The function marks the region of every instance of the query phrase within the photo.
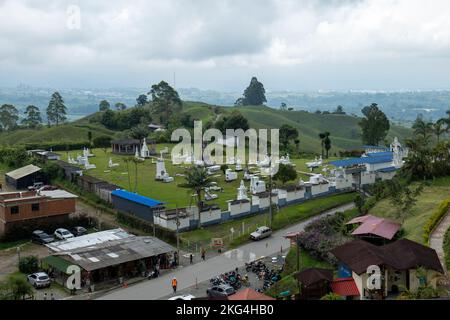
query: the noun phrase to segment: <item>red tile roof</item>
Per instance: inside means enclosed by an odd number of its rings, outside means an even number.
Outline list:
[[[333,280],[331,284],[332,290],[335,294],[346,297],[347,296],[359,296],[360,294],[355,282],[353,278],[349,277],[350,278],[341,278]]]
[[[363,235],[370,234],[374,235],[379,236],[386,239],[391,240],[400,228],[401,224],[391,220],[377,217],[370,215],[364,215],[366,216],[357,217],[348,222],[347,224],[354,224],[361,223],[361,225],[352,232],[352,235]]]
[[[228,297],[228,300],[276,300],[273,298],[258,292],[250,288],[246,288],[246,289],[240,291]]]

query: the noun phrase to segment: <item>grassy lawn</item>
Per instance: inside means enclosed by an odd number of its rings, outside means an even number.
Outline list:
[[[269,217],[268,213],[263,213],[235,221],[232,221],[197,230],[186,232],[181,234],[181,239],[186,242],[201,242],[205,244],[210,243],[211,238],[223,238],[225,243],[228,244],[230,240],[230,229],[232,228],[237,232],[242,233],[242,225],[244,225],[245,234],[234,238],[231,244],[232,248],[248,241],[248,234],[253,231],[258,226],[267,225]],[[273,229],[277,230],[296,223],[327,210],[352,201],[355,197],[355,193],[348,193],[328,197],[311,200],[299,205],[291,206],[283,208],[274,216]]]
[[[29,240],[18,240],[20,241],[8,242],[0,242],[0,250],[4,250],[19,246],[20,245],[30,242]]]
[[[190,166],[180,165],[174,166],[169,159],[165,161],[166,169],[175,180],[173,183],[166,183],[155,181],[156,166],[149,158],[142,163],[138,165],[138,175],[137,192],[143,195],[166,202],[168,208],[182,207],[192,205],[195,203],[191,196],[192,192],[187,189],[178,187],[178,185],[185,182],[184,176],[176,176],[176,174],[183,174]],[[134,191],[135,173],[134,164],[129,164],[129,177],[125,160],[127,156],[116,155],[112,154],[108,148],[106,154],[103,149],[94,149],[90,151],[96,156],[89,159],[90,163],[95,164],[98,168],[89,170],[87,174],[110,182],[116,184],[125,189]],[[243,172],[238,172],[238,179],[232,182],[226,182],[223,174],[221,171],[213,176],[219,186],[223,187],[223,192],[213,192],[220,197],[210,202],[218,205],[224,210],[228,209],[227,200],[235,199],[237,194],[237,189],[243,176]],[[296,165],[297,171],[305,171],[309,172],[305,163],[312,159],[291,159]],[[74,158],[82,154],[82,150],[78,151],[60,152],[63,160],[67,161],[68,155]],[[159,144],[156,148],[158,152],[167,147],[169,150],[175,145],[169,144]],[[118,167],[112,169],[108,168],[108,163],[110,156],[114,163],[119,163]],[[305,180],[309,180],[308,176],[299,174]]]
[[[411,215],[406,218],[403,224],[403,227],[405,231],[405,237],[414,241],[421,243],[423,242],[423,228],[428,218],[432,215],[443,200],[450,198],[450,177],[444,177],[431,182],[431,185],[425,187],[422,193],[418,196],[416,205],[412,209]],[[388,200],[385,199],[380,201],[370,210],[370,214],[395,219],[396,215],[396,207]]]

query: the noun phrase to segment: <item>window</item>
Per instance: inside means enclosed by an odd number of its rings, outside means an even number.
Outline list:
[[[11,209],[11,214],[18,214],[19,212],[19,206],[12,206]]]
[[[39,203],[34,203],[31,205],[32,211],[39,211],[40,207]]]

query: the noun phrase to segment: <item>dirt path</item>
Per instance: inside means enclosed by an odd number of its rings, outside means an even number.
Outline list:
[[[446,271],[446,267],[443,246],[443,239],[446,232],[450,226],[450,211],[449,211],[436,228],[435,228],[430,237],[430,247],[434,249],[437,253],[441,262],[441,263],[444,268]]]

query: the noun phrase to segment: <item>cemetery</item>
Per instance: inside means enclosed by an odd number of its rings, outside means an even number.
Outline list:
[[[86,148],[79,152],[75,151],[67,152],[66,157],[68,163],[79,167],[84,172],[100,181],[109,183],[108,195],[102,198],[111,199],[111,192],[114,198],[115,191],[111,189],[111,185],[144,198],[157,200],[164,204],[164,209],[158,211],[157,217],[152,214],[146,219],[168,229],[176,230],[176,220],[181,231],[196,228],[199,224],[205,226],[260,213],[268,210],[271,202],[276,208],[301,203],[314,198],[348,192],[373,183],[377,180],[391,179],[403,163],[403,159],[407,154],[396,138],[388,149],[380,149],[367,146],[363,155],[359,158],[341,159],[331,159],[325,163],[322,158],[308,159],[293,159],[287,154],[275,159],[277,163],[294,166],[299,175],[298,181],[290,181],[285,187],[274,181],[272,192],[269,191],[267,175],[262,174],[270,170],[270,159],[267,155],[252,164],[245,164],[241,159],[227,158],[227,168],[223,172],[220,165],[206,165],[204,161],[188,155],[182,156],[184,163],[176,165],[169,152],[171,145],[153,145],[151,154],[144,138],[142,145],[135,144],[134,153],[135,161],[130,161],[131,156],[117,155],[114,151],[97,149],[93,150]],[[204,189],[204,205],[199,214],[196,204],[196,195],[190,190],[181,186],[185,181],[185,172],[193,166],[205,166],[208,174],[213,178],[214,183]],[[164,210],[175,209],[185,212],[181,215],[164,214]],[[121,211],[127,211],[122,204]]]

